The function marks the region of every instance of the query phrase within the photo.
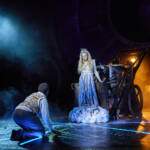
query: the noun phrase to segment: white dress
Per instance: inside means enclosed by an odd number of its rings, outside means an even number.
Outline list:
[[[107,110],[99,106],[96,90],[94,80],[94,73],[95,75],[99,81],[100,82],[102,82],[96,69],[96,65],[94,59],[93,61],[93,66],[92,70],[86,63],[83,67],[79,80],[79,107],[75,107],[69,114],[69,119],[71,122],[82,123],[94,123],[107,122],[109,119],[109,114]]]
[[[85,104],[90,106],[94,105],[97,106],[99,105],[96,91],[94,80],[94,67],[92,68],[90,68],[88,64],[84,64],[84,66],[83,66],[79,80],[79,106],[81,106],[85,105]]]

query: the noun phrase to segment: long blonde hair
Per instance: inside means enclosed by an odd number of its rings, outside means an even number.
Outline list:
[[[87,57],[88,61],[87,59],[89,67],[92,69],[93,67],[92,59],[91,55],[87,49],[81,49],[79,58],[78,67],[78,73],[80,74],[82,70],[83,65],[84,63],[83,62],[82,53],[86,53],[88,58]]]

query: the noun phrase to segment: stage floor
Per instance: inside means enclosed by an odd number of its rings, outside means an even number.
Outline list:
[[[18,128],[11,119],[9,120],[1,120],[0,123],[0,150],[19,150],[34,149],[39,150],[37,149],[44,150],[102,150],[117,150],[115,149],[122,150],[145,150],[150,149],[150,113],[148,112],[144,112],[143,115],[143,119],[141,120],[136,119],[136,120],[125,118],[127,119],[121,119],[116,121],[112,121],[107,123],[95,124],[79,124],[63,122],[62,118],[56,120],[54,125],[53,126],[54,130],[61,134],[55,135],[57,134],[50,134],[49,139],[45,140],[38,139],[29,143],[25,144],[21,146],[18,145],[18,142],[10,141],[9,139],[11,132],[12,129],[16,129]]]

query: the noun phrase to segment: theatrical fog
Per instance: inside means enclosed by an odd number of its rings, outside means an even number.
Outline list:
[[[35,1],[19,0],[2,0],[0,3],[0,149],[5,150],[73,150],[98,150],[102,149],[109,150],[119,149],[140,150],[146,150],[150,148],[149,140],[150,136],[150,32],[150,1],[146,0],[123,0],[119,1],[113,0],[39,0]]]

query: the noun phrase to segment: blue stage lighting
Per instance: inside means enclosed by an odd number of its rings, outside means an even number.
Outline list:
[[[36,138],[26,141],[23,142],[18,145],[22,146],[29,143],[43,138],[41,137],[43,136]]]
[[[104,127],[100,126],[98,127],[108,129],[121,131],[130,132],[139,133],[146,134],[150,134],[150,132],[139,131],[135,130],[126,129],[116,128],[108,127],[102,126]]]

